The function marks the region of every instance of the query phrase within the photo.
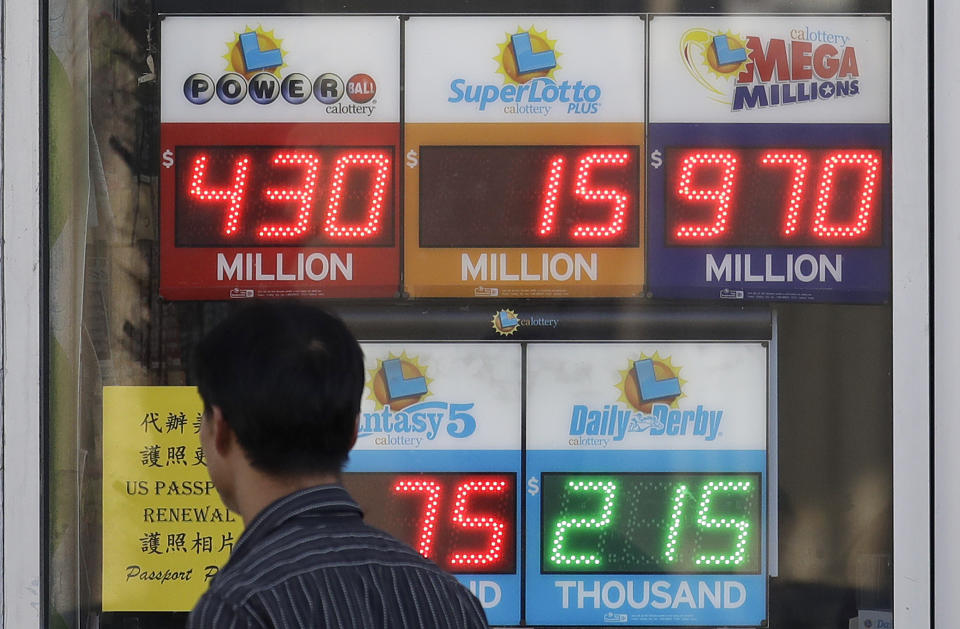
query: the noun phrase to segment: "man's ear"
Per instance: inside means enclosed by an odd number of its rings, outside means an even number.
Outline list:
[[[222,457],[228,454],[234,446],[236,442],[236,436],[233,430],[226,421],[219,406],[213,405],[210,418],[213,440],[213,444],[218,454]]]
[[[359,424],[360,415],[358,415],[355,421],[353,433],[349,449],[352,450],[356,443],[358,438]]]

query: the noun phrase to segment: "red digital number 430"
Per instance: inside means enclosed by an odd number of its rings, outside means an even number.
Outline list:
[[[386,153],[378,151],[350,151],[336,157],[327,191],[327,210],[322,229],[328,237],[336,239],[362,239],[376,236],[382,228],[384,195],[390,180],[390,158]],[[272,156],[272,166],[279,168],[299,168],[303,174],[299,186],[284,188],[265,188],[261,193],[267,202],[295,203],[298,209],[296,219],[286,224],[263,224],[256,226],[256,234],[260,239],[280,241],[304,237],[310,229],[320,170],[320,155],[312,151],[279,151]],[[200,154],[192,162],[188,185],[188,196],[200,202],[222,202],[226,206],[221,232],[226,237],[234,236],[244,229],[242,225],[245,204],[247,200],[249,175],[253,167],[251,156],[238,156],[233,163],[231,182],[223,187],[214,187],[207,184],[208,155]],[[365,220],[357,224],[347,225],[340,221],[345,178],[348,172],[355,169],[373,170],[373,184],[369,192]]]

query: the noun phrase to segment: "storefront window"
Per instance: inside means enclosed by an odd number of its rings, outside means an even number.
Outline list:
[[[891,18],[889,3],[857,3],[779,18],[773,3],[692,10],[686,3],[652,2],[599,14],[590,3],[567,3],[551,14],[541,4],[386,8],[316,4],[215,5],[203,15],[178,3],[90,0],[49,4],[49,375],[46,613],[49,627],[178,628],[243,531],[208,483],[196,434],[199,408],[191,373],[192,352],[203,333],[250,298],[317,300],[342,315],[363,343],[370,377],[360,420],[362,438],[343,479],[372,521],[416,546],[418,511],[399,496],[408,479],[430,476],[438,491],[453,495],[475,476],[505,484],[503,494],[482,504],[505,522],[505,552],[466,572],[452,562],[458,545],[476,543],[440,521],[436,557],[476,593],[495,626],[765,626],[781,629],[869,627],[892,621],[894,533]],[[598,566],[568,567],[563,527],[596,507],[567,481],[611,493],[611,529],[583,543]],[[733,547],[697,512],[715,492],[741,533]],[[423,385],[401,406],[384,386],[392,368]],[[413,418],[417,404],[452,426],[440,436]],[[397,453],[417,453],[420,467],[397,461]]]

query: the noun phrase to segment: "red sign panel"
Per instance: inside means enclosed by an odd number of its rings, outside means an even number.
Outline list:
[[[169,123],[161,126],[161,295],[169,299],[218,299],[264,297],[393,297],[399,286],[398,148],[399,124],[386,123],[340,125],[328,123],[254,124]]]

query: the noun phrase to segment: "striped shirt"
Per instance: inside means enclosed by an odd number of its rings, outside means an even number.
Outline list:
[[[188,617],[187,629],[250,629],[401,628],[464,629],[487,628],[486,617],[477,599],[453,577],[390,535],[363,523],[361,509],[343,488],[336,486],[319,486],[293,493],[271,504],[253,519],[238,541],[230,557]]]

